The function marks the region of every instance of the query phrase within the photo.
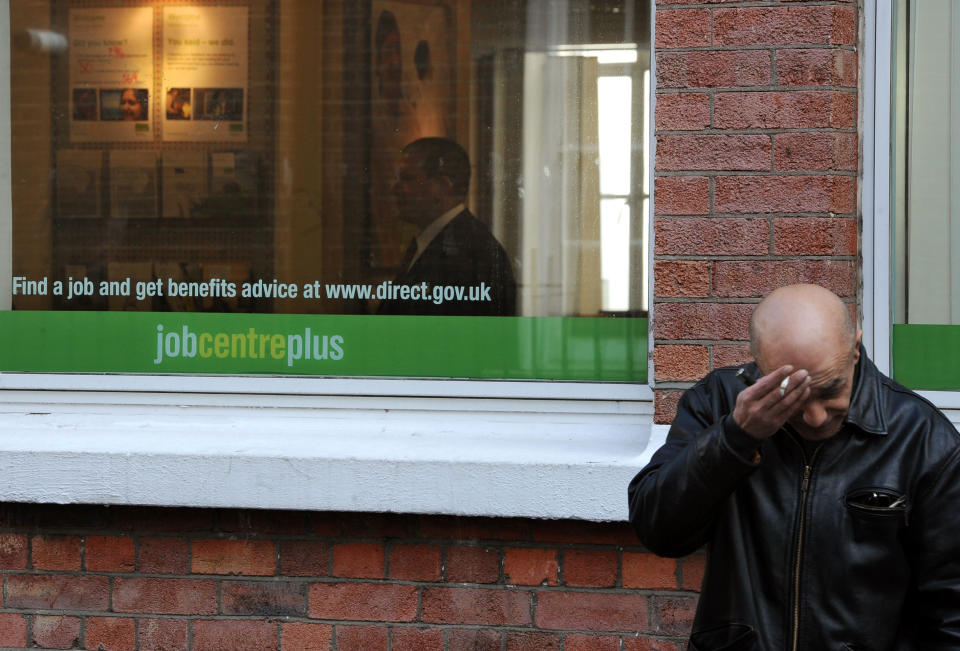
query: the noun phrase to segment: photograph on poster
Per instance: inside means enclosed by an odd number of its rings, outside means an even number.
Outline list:
[[[74,88],[72,91],[73,109],[72,114],[72,119],[76,121],[94,121],[98,119],[98,109],[97,90],[90,88]]]
[[[194,116],[195,120],[221,121],[236,122],[243,120],[243,88],[196,88],[195,93],[196,98]]]
[[[124,88],[126,89],[101,89],[100,94],[100,119],[106,121],[149,121],[149,92],[145,89]]]
[[[191,88],[168,88],[166,98],[166,120],[189,120],[192,112],[191,93]]]

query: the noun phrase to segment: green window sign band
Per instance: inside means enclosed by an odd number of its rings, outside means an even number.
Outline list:
[[[0,313],[0,371],[53,372],[313,375],[318,376],[382,376],[647,382],[647,319],[631,318],[515,317],[458,317],[170,313],[135,312],[13,311]]]
[[[912,389],[941,390],[960,390],[960,325],[894,324],[893,329],[893,376],[898,382]]]

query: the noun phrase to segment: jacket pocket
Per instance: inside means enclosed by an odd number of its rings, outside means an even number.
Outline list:
[[[847,509],[857,520],[879,524],[885,522],[907,525],[909,505],[907,494],[892,489],[884,488],[858,488],[852,490],[845,495],[844,502]]]
[[[751,626],[743,624],[729,624],[694,632],[690,638],[690,643],[688,651],[759,651],[756,632]]]

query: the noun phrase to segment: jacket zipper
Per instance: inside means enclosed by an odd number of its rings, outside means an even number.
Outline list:
[[[801,486],[800,506],[796,540],[796,552],[794,568],[793,621],[792,642],[791,651],[798,651],[800,610],[800,575],[804,533],[806,504],[813,462],[819,450],[819,446],[813,453],[808,463],[804,453],[804,463],[803,478]]]

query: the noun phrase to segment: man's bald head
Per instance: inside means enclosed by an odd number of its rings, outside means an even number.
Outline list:
[[[756,308],[750,321],[750,347],[754,358],[763,366],[762,360],[805,357],[809,351],[821,350],[829,346],[841,350],[855,351],[857,344],[857,333],[846,306],[835,294],[818,285],[798,284],[780,288],[769,294]]]

